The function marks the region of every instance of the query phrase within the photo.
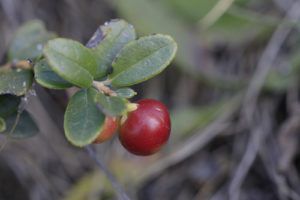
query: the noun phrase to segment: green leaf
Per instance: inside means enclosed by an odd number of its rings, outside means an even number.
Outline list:
[[[131,22],[134,26],[138,33],[142,34],[157,33],[169,34],[174,38],[180,48],[178,48],[178,52],[175,58],[175,63],[176,61],[178,67],[185,72],[187,72],[194,77],[198,77],[203,74],[202,70],[199,66],[202,62],[199,58],[194,56],[201,54],[196,52],[201,52],[201,48],[198,42],[194,42],[199,40],[199,36],[193,31],[189,27],[185,21],[181,20],[178,16],[178,12],[172,12],[165,6],[163,6],[161,1],[137,0],[116,0],[116,8],[121,16]]]
[[[92,88],[87,89],[83,89],[76,93],[70,100],[65,113],[64,120],[64,126],[65,134],[67,138],[73,145],[81,147],[89,144],[94,141],[100,132],[102,128],[104,121],[105,117],[103,113],[97,108],[95,101],[97,94],[97,90]]]
[[[4,119],[0,117],[0,132],[2,132],[6,130],[6,124]]]
[[[131,22],[134,26],[138,33],[142,34],[155,33],[159,33],[168,34],[172,36],[178,44],[179,48],[174,61],[179,69],[194,79],[203,82],[207,85],[224,89],[240,89],[246,85],[247,85],[247,80],[236,76],[224,76],[224,74],[209,70],[205,68],[206,64],[205,57],[201,44],[207,43],[205,39],[203,39],[203,32],[197,31],[197,27],[190,25],[179,16],[179,12],[172,10],[161,1],[139,0],[116,0],[115,5],[119,15]],[[193,0],[189,1],[175,0],[177,1],[186,2],[186,4],[192,4],[196,5],[194,1],[202,2],[207,4],[211,4],[210,1]],[[191,6],[196,8],[201,12],[202,8]]]
[[[115,116],[122,115],[126,110],[126,100],[120,97],[114,96],[107,96],[100,92],[99,92],[97,96],[97,100],[96,100],[100,107],[106,115]]]
[[[23,95],[31,88],[33,80],[33,74],[31,70],[26,70],[18,69],[16,70],[0,71],[0,94],[11,94],[19,96]]]
[[[6,94],[4,95],[0,95],[0,117],[6,118],[6,117],[10,116],[15,113],[16,113],[19,105],[21,101],[21,98],[13,95]]]
[[[111,80],[112,85],[116,87],[121,87],[133,85],[144,81],[149,79],[158,74],[166,68],[170,63],[174,57],[177,49],[177,44],[171,37],[166,35],[158,34],[154,35],[143,37],[126,45],[118,55],[116,59],[112,64],[113,68],[113,73],[109,76]]]
[[[52,70],[45,59],[42,60],[35,64],[34,69],[35,74],[35,78],[38,83],[44,87],[52,89],[64,89],[68,88],[72,86],[72,84],[68,82],[63,79]]]
[[[50,66],[54,72],[64,79],[71,83],[80,87],[86,88],[92,85],[93,77],[96,74],[97,66],[95,58],[91,50],[85,47],[81,44],[75,41],[67,39],[59,38],[58,39],[50,40],[47,44],[44,49],[44,53]]]
[[[31,137],[35,135],[39,132],[39,128],[37,126],[35,122],[31,116],[27,111],[23,111],[20,115],[19,121],[17,118],[17,112],[16,114],[11,116],[6,119],[6,131],[0,134],[4,134],[8,136],[9,137],[16,139],[23,139]],[[12,132],[12,130],[15,125],[15,128]]]
[[[86,46],[93,49],[95,54],[97,58],[97,66],[98,64],[97,72],[95,76],[96,78],[100,78],[106,75],[109,68],[111,64],[116,56],[124,46],[126,44],[131,41],[135,40],[136,36],[135,31],[132,25],[128,24],[125,20],[116,19],[118,20],[112,20],[99,27],[91,39]]]
[[[42,54],[43,47],[46,42],[51,39],[55,38],[55,34],[47,31],[44,25],[41,21],[37,20],[33,20],[26,23],[18,29],[15,36],[12,41],[11,45],[8,52],[9,60],[15,60],[34,59],[40,57]]]
[[[121,88],[119,89],[118,89],[115,91],[119,97],[127,98],[131,98],[137,94],[133,89],[129,88]]]

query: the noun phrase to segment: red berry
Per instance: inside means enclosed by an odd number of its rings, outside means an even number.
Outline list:
[[[126,120],[121,124],[119,138],[123,146],[130,152],[137,155],[150,155],[160,150],[162,146],[166,143],[169,137],[171,128],[170,127],[171,125],[169,113],[165,105],[160,102],[156,100],[150,99],[145,99],[137,102],[138,106],[137,109],[129,113]]]
[[[107,116],[105,119],[103,127],[100,133],[96,139],[95,139],[93,143],[96,144],[101,143],[111,138],[116,131],[118,127],[118,121],[116,117],[113,117]]]

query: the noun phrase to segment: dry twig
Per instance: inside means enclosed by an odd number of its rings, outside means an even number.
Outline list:
[[[287,26],[285,21],[289,20],[296,23],[300,18],[300,2],[296,1],[291,7],[288,11],[282,23],[278,25],[277,29],[276,29],[268,43],[259,60],[255,71],[252,79],[246,92],[245,98],[243,104],[243,108],[242,113],[245,118],[246,122],[250,125],[253,118],[254,111],[256,106],[258,96],[260,92],[265,81],[265,79],[273,64],[284,42],[289,34],[292,30],[292,26]]]

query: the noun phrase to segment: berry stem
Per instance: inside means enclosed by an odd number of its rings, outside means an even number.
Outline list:
[[[117,93],[107,86],[105,84],[109,83],[106,81],[101,82],[97,81],[93,81],[93,86],[98,89],[98,90],[103,92],[103,93],[108,95],[111,96],[117,96]]]
[[[126,111],[121,117],[120,123],[122,124],[126,121],[127,117],[127,115],[128,113],[133,111],[137,109],[138,108],[138,104],[136,103],[130,103],[130,102],[126,104]]]
[[[104,173],[107,177],[111,183],[113,187],[117,193],[118,195],[118,199],[121,200],[130,200],[129,196],[127,195],[112,173],[110,172],[104,164],[97,156],[94,150],[91,146],[87,146],[86,149],[90,157],[94,159],[97,165]]]

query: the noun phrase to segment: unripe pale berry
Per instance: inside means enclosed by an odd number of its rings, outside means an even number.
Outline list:
[[[115,117],[106,116],[103,127],[100,133],[96,139],[95,139],[93,143],[96,144],[101,143],[105,141],[110,139],[116,131],[118,127],[118,119]]]

